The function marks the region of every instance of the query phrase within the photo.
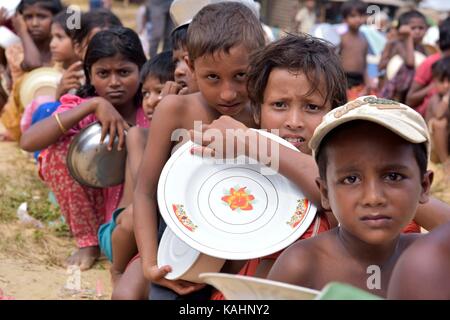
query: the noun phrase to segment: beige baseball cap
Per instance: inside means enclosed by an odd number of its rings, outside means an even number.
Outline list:
[[[315,130],[314,134],[309,143],[309,147],[313,150],[313,154],[315,159],[321,143],[326,135],[334,129],[345,123],[356,120],[363,120],[373,122],[382,126],[390,130],[409,142],[416,143],[426,143],[428,160],[430,156],[430,138],[426,122],[420,114],[408,106],[392,100],[384,99],[373,96],[363,96],[331,111],[325,115],[321,123]]]
[[[223,2],[232,1],[241,3],[247,6],[255,15],[259,20],[259,4],[253,0],[174,0],[171,5],[170,9],[170,13],[172,20],[175,25],[175,30],[181,27],[190,23],[195,15],[204,7],[208,5]]]

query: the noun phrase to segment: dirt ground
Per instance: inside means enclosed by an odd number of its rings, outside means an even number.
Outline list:
[[[63,265],[64,260],[76,247],[67,230],[67,226],[58,219],[58,211],[47,198],[48,190],[38,178],[34,160],[27,154],[19,149],[16,143],[0,142],[0,285],[1,295],[18,299],[105,299],[110,297],[111,291],[109,275],[109,263],[103,259],[95,265],[93,269],[80,273],[80,287],[70,286],[71,282],[75,275],[69,273]],[[24,202],[28,202],[29,214],[37,218],[44,224],[44,228],[38,228],[21,222],[16,215],[18,204]]]

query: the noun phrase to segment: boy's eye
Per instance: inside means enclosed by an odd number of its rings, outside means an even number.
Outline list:
[[[286,108],[287,106],[285,102],[283,101],[277,101],[272,104],[275,108],[280,109]]]
[[[392,172],[393,173],[388,173],[385,177],[386,180],[391,181],[399,181],[403,180],[404,176],[398,173]]]
[[[241,72],[241,73],[236,74],[235,78],[239,81],[241,81],[246,80],[246,76],[247,76],[245,72]]]
[[[319,111],[320,109],[320,107],[316,105],[312,104],[308,104],[305,106],[306,110],[311,111]]]
[[[219,77],[217,75],[211,74],[207,76],[208,81],[209,80],[211,80],[215,81],[219,79]]]
[[[342,180],[343,184],[350,185],[354,184],[360,181],[360,179],[356,176],[349,176],[347,177],[346,177]]]
[[[150,95],[150,93],[146,91],[142,91],[142,96],[144,99],[149,97]]]
[[[130,74],[131,72],[128,70],[120,70],[119,74],[122,76],[126,76]]]

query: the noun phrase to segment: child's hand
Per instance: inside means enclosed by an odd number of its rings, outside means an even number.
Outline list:
[[[145,278],[146,278],[152,282],[164,287],[168,288],[180,295],[186,295],[199,290],[205,286],[205,284],[198,284],[183,280],[170,280],[163,278],[171,271],[171,267],[167,265],[160,268],[156,265],[153,265],[148,268],[144,268],[144,274]]]
[[[399,28],[398,33],[398,35],[402,38],[406,38],[411,35],[411,29],[409,25],[403,25]]]
[[[194,147],[190,152],[195,155],[214,157],[218,159],[224,159],[231,155],[234,158],[238,156],[243,155],[242,152],[247,153],[248,149],[247,141],[248,129],[245,125],[229,116],[222,116],[208,125],[202,125],[200,132],[196,131],[197,127],[190,131],[191,140],[200,145],[199,147]]]
[[[122,149],[125,142],[125,131],[130,128],[128,124],[110,102],[105,99],[100,97],[96,97],[94,102],[95,104],[95,114],[97,118],[102,125],[101,142],[102,144],[108,132],[110,137],[108,145],[108,150],[112,150],[113,145],[115,136],[117,134],[119,139],[118,148],[119,152]]]
[[[27,26],[22,15],[18,13],[16,13],[11,19],[15,32],[20,36],[21,36],[29,31],[27,31]]]
[[[56,98],[59,99],[63,95],[67,93],[73,89],[79,89],[84,81],[83,63],[80,61],[78,61],[69,66],[69,68],[64,72],[60,82],[58,86],[56,94]]]
[[[159,97],[160,100],[166,96],[172,94],[178,95],[180,92],[183,88],[181,85],[173,81],[167,81],[164,85],[164,86]]]

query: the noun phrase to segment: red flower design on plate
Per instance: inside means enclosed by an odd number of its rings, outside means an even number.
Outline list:
[[[305,198],[306,199],[303,199],[297,200],[297,205],[296,210],[289,221],[285,222],[293,228],[297,227],[298,226],[300,222],[302,222],[306,215],[307,210],[309,206],[309,200]]]
[[[253,208],[252,203],[255,198],[254,196],[246,192],[246,187],[241,187],[243,188],[230,188],[230,194],[222,197],[221,200],[227,203],[233,211],[237,209],[248,211],[253,210]]]

